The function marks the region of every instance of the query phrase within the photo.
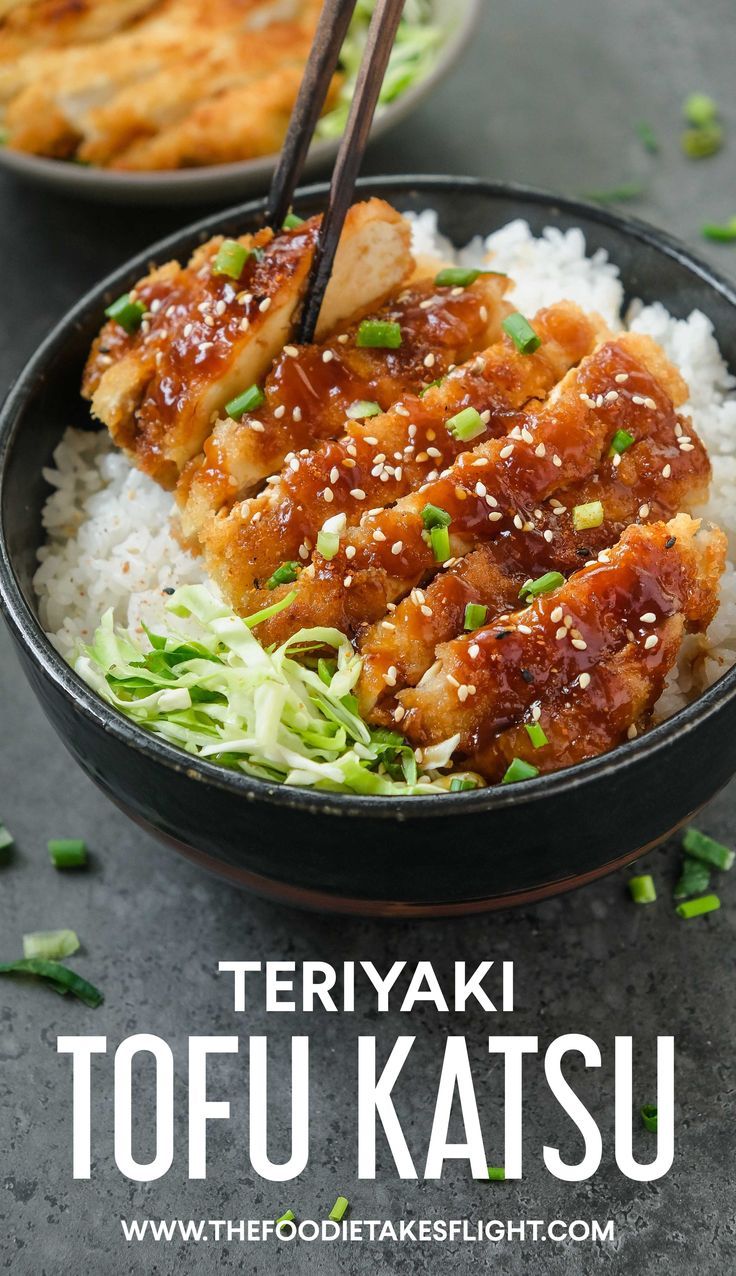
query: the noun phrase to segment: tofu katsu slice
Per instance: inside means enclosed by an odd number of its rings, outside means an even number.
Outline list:
[[[0,58],[18,58],[24,51],[49,47],[60,47],[102,40],[125,27],[155,7],[157,0],[30,0],[0,0]]]
[[[261,641],[274,641],[276,637],[312,624],[332,625],[353,636],[363,624],[382,618],[387,608],[479,544],[495,540],[519,518],[528,522],[529,512],[563,488],[594,474],[608,451],[617,429],[627,429],[636,436],[651,431],[650,415],[668,414],[687,397],[687,386],[651,338],[625,333],[604,343],[559,382],[546,402],[525,413],[514,438],[492,439],[463,454],[434,481],[387,509],[367,512],[358,528],[347,528],[334,557],[328,561],[318,554],[300,575],[294,602],[261,625]],[[429,529],[424,525],[439,517],[446,526]]]
[[[434,660],[437,646],[464,634],[467,605],[479,605],[491,616],[518,607],[519,589],[527,580],[536,580],[553,571],[569,577],[581,564],[613,545],[630,523],[667,520],[680,511],[691,511],[707,500],[711,470],[708,454],[689,420],[672,412],[649,415],[644,426],[652,431],[635,437],[624,452],[608,452],[594,475],[561,491],[522,518],[520,514],[497,540],[484,544],[432,580],[425,590],[415,588],[386,619],[375,622],[361,636],[360,647],[363,663],[357,692],[363,716],[383,725],[402,720],[403,712],[395,698],[405,687],[416,685]],[[600,505],[597,526],[576,528],[575,508]]]
[[[231,34],[212,41],[209,47],[191,52],[185,49],[154,74],[125,86],[101,106],[87,111],[79,122],[83,138],[77,155],[85,162],[103,166],[140,139],[146,141],[163,129],[171,129],[204,99],[230,89],[260,82],[263,76],[290,66],[304,67],[311,43],[312,31],[295,23],[273,23],[265,31]]]
[[[543,343],[534,354],[520,354],[507,336],[459,367],[421,396],[406,396],[388,412],[362,421],[349,422],[346,436],[307,455],[293,457],[277,481],[256,498],[234,508],[229,517],[214,521],[206,538],[208,569],[240,610],[258,605],[254,593],[283,560],[306,561],[325,520],[343,513],[349,526],[359,523],[365,511],[388,505],[438,477],[439,468],[452,462],[467,445],[445,425],[457,413],[470,408],[483,415],[475,426],[486,439],[505,433],[529,400],[544,397],[566,371],[592,350],[605,328],[597,316],[587,316],[573,304],[565,302],[537,314],[533,324]],[[476,281],[457,299],[450,297],[444,306],[483,298],[491,322],[498,324],[502,282],[491,276]],[[433,373],[442,363],[435,336]],[[490,290],[495,290],[495,306],[490,306]]]
[[[110,319],[94,343],[84,375],[82,393],[91,400],[93,415],[107,425],[115,442],[126,451],[134,463],[166,487],[173,487],[183,466],[199,451],[226,403],[259,381],[291,335],[307,281],[319,224],[316,217],[296,228],[273,235],[268,229],[238,240],[250,253],[238,281],[215,271],[216,259],[222,240],[216,237],[197,250],[185,268],[173,262],[154,271],[137,285],[131,296],[146,308],[142,323],[132,334]],[[409,227],[401,216],[381,200],[372,199],[349,209],[318,325],[318,337],[356,312],[372,307],[401,285],[412,265]]]
[[[499,336],[505,278],[483,275],[465,290],[436,286],[432,278],[415,282],[369,317],[373,321],[399,325],[401,343],[396,347],[362,347],[358,323],[320,344],[285,347],[264,385],[265,403],[250,415],[219,421],[204,446],[204,453],[188,465],[177,490],[185,538],[202,532],[218,509],[244,497],[291,458],[279,482],[271,486],[263,500],[236,513],[230,526],[217,531],[220,542],[256,526],[250,521],[257,508],[266,521],[257,535],[261,538],[268,525],[287,539],[291,513],[296,521],[328,509],[328,500],[308,490],[307,473],[324,474],[324,484],[316,477],[316,487],[328,486],[333,466],[343,464],[343,473],[354,480],[333,493],[334,513],[348,501],[360,515],[361,505],[348,493],[367,481],[357,457],[363,435],[388,433],[384,414],[350,422],[348,410],[386,412],[404,393],[419,389],[431,377],[439,377]],[[408,442],[406,418],[397,415],[391,450]],[[343,433],[347,426],[348,435],[331,449],[305,456],[303,451]],[[301,534],[293,547],[296,554]]]
[[[700,530],[700,521],[681,513],[669,522],[629,527],[603,560],[581,568],[559,589],[535,600],[532,605],[476,632],[439,647],[437,660],[416,688],[401,692],[400,701],[406,712],[400,727],[412,744],[421,748],[457,735],[456,757],[470,758],[490,780],[500,779],[513,756],[520,756],[540,769],[551,770],[609,749],[643,726],[662,690],[667,672],[673,666],[684,631],[705,631],[717,610],[720,577],[725,564],[726,540],[718,528]],[[550,743],[534,750],[525,727],[538,722]]]

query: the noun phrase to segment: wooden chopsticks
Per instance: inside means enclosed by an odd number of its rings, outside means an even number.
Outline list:
[[[355,185],[367,143],[381,87],[405,0],[377,0],[369,28],[366,44],[346,125],[334,167],[326,209],[321,224],[299,325],[298,339],[302,342],[312,341],[345,218],[353,198]],[[275,229],[280,227],[288,211],[329,86],[337,65],[342,44],[357,0],[325,0],[300,90],[267,202],[266,220]]]

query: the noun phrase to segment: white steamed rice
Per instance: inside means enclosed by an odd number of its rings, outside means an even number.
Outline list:
[[[206,580],[200,561],[182,550],[168,528],[173,498],[135,468],[113,447],[106,432],[91,433],[68,428],[54,455],[54,467],[43,472],[54,489],[45,506],[43,520],[48,539],[38,554],[40,564],[34,579],[41,621],[62,656],[71,660],[81,644],[90,640],[104,611],[112,607],[117,623],[135,627],[143,621],[154,628],[163,616],[164,588]],[[730,555],[722,585],[721,607],[706,638],[688,638],[658,708],[658,717],[669,716],[736,662],[736,473],[736,379],[727,372],[707,317],[695,310],[686,321],[672,318],[660,303],[647,306],[635,303],[624,318],[631,329],[653,335],[680,369],[692,392],[686,409],[713,459],[713,481],[708,506],[697,512],[714,521],[728,534]],[[516,282],[511,296],[524,314],[565,298],[600,313],[613,328],[622,325],[623,291],[617,268],[601,249],[588,258],[582,230],[549,228],[537,239],[520,219],[458,251],[437,233],[437,216],[430,210],[413,219],[415,251],[478,266],[490,254],[495,267],[508,272]]]

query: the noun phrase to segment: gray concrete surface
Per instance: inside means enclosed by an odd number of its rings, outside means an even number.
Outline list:
[[[637,910],[627,900],[623,873],[569,897],[503,916],[454,922],[386,925],[299,915],[254,900],[204,876],[139,832],[92,787],[53,736],[23,680],[4,633],[0,640],[0,813],[17,837],[15,861],[0,872],[1,956],[15,955],[23,931],[60,925],[76,927],[85,945],[74,965],[105,989],[106,1003],[95,1013],[40,988],[5,981],[0,992],[0,1268],[27,1276],[53,1276],[84,1271],[100,1274],[387,1272],[624,1273],[629,1276],[700,1272],[720,1276],[736,1268],[736,1221],[732,1194],[734,1055],[733,881],[722,882],[723,910],[712,919],[685,925],[673,915],[669,892],[678,866],[675,846],[648,857],[662,894],[657,906]],[[453,80],[369,156],[368,171],[447,171],[521,180],[570,193],[644,177],[650,189],[634,210],[689,240],[725,271],[736,271],[736,251],[698,243],[698,225],[736,212],[732,148],[709,163],[687,164],[677,147],[678,113],[684,92],[704,87],[720,100],[733,130],[734,0],[648,0],[562,0],[556,5],[516,0],[487,7],[477,38]],[[422,1165],[444,1038],[453,1032],[467,1035],[490,1161],[501,1159],[501,1074],[484,1051],[488,1031],[539,1034],[541,1046],[563,1032],[583,1031],[600,1043],[604,1067],[579,1084],[603,1131],[604,1161],[592,1182],[577,1187],[555,1181],[542,1166],[542,1146],[556,1143],[571,1158],[578,1148],[573,1129],[549,1096],[538,1060],[526,1065],[524,1178],[517,1184],[475,1184],[462,1166],[448,1169],[441,1184],[400,1182],[384,1152],[376,1184],[356,1180],[355,1038],[375,1031],[382,1051],[407,1030],[417,1036],[416,1056],[398,1102],[408,1139]],[[0,185],[0,256],[4,304],[0,328],[0,384],[6,385],[51,322],[104,271],[191,215],[175,210],[135,213],[58,201],[4,179]],[[218,959],[371,959],[380,965],[431,958],[439,971],[486,956],[516,961],[518,1010],[494,1022],[477,1012],[451,1018],[426,1009],[406,1024],[398,1013],[377,1018],[364,999],[353,1016],[266,1016],[258,1004],[247,1017],[233,1014],[227,985],[215,973]],[[284,1127],[288,1037],[312,1032],[313,1081],[311,1162],[299,1182],[281,1187],[258,1179],[248,1167],[243,1074],[231,1059],[213,1067],[213,1088],[233,1099],[233,1123],[211,1132],[212,1168],[207,1182],[186,1182],[186,1039],[190,1033],[268,1033],[275,1052],[274,1140]],[[614,1218],[615,1244],[353,1245],[125,1244],[119,1217],[269,1218],[291,1205],[302,1217],[322,1217],[340,1191],[350,1198],[355,1217]],[[58,1034],[107,1034],[111,1048],[131,1032],[159,1032],[175,1049],[179,1114],[173,1170],[157,1183],[137,1186],[122,1180],[113,1163],[110,1064],[95,1064],[94,1156],[91,1182],[72,1182],[69,1065],[55,1053]],[[623,1178],[613,1159],[612,1042],[617,1031],[636,1038],[637,1094],[649,1100],[655,1036],[674,1032],[677,1042],[677,1138],[674,1168],[660,1183],[638,1186]],[[62,834],[83,836],[94,850],[90,871],[82,876],[55,875],[46,861],[45,839]],[[736,843],[736,788],[732,784],[702,816],[701,824],[726,842]],[[640,117],[651,121],[664,142],[656,163],[642,153],[631,127]],[[141,1077],[143,1127],[151,1111],[150,1077]],[[643,1160],[650,1145],[642,1131],[635,1144]],[[151,1145],[144,1128],[140,1155]]]

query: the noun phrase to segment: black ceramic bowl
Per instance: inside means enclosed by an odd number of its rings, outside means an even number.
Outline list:
[[[71,671],[47,642],[37,619],[31,581],[42,536],[40,513],[48,490],[40,473],[66,425],[87,419],[78,389],[84,359],[105,305],[145,271],[150,261],[186,256],[212,232],[240,233],[258,224],[263,204],[257,202],[211,217],[150,248],[90,293],[49,336],[9,394],[0,419],[0,595],[23,665],[45,711],[73,755],[106,792],[137,820],[202,864],[261,893],[295,904],[368,914],[415,915],[473,911],[527,901],[587,882],[636,857],[694,814],[736,771],[736,670],[729,673],[690,707],[639,739],[576,768],[516,786],[410,799],[356,797],[274,787],[195,760],[142,731],[98,699]],[[547,225],[583,227],[589,250],[604,247],[619,266],[628,295],[661,300],[674,315],[684,316],[697,306],[711,318],[727,360],[736,368],[736,293],[726,282],[659,231],[601,210],[518,187],[451,178],[416,178],[364,180],[362,192],[383,195],[402,210],[436,207],[442,231],[458,244],[522,215],[537,232]],[[296,204],[300,212],[319,210],[326,192],[323,186],[304,189]]]

